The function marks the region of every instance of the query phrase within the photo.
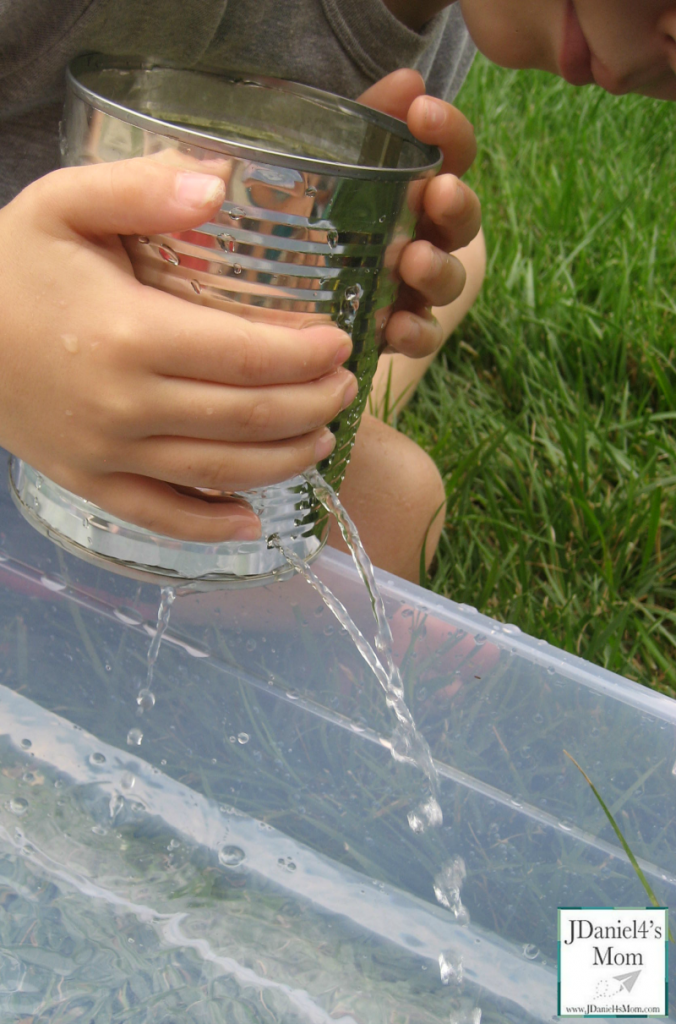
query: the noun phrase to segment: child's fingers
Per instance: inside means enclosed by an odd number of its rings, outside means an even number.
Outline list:
[[[257,540],[260,536],[260,522],[252,510],[244,501],[227,499],[218,502],[180,493],[168,484],[160,481],[126,473],[117,473],[106,476],[88,478],[79,482],[78,493],[119,518],[160,534],[183,540],[203,542],[219,542],[235,540]]]
[[[421,310],[414,312],[409,309],[399,309],[392,314],[387,324],[385,332],[385,340],[390,351],[399,353],[414,358],[422,358],[434,354],[439,348],[444,340],[439,323],[429,310]]]
[[[223,311],[196,305],[149,287],[139,286],[134,305],[126,309],[111,330],[118,341],[111,357],[123,365],[130,358],[156,373],[174,377],[189,378],[246,387],[305,382],[318,379],[346,361],[353,349],[349,336],[330,323],[299,329],[252,321]]]
[[[423,202],[423,212],[417,228],[417,237],[426,239],[445,252],[452,252],[466,247],[477,235],[481,226],[481,205],[474,191],[452,174],[444,174],[430,181],[425,191]]]
[[[140,414],[128,427],[137,436],[177,436],[235,443],[265,442],[283,440],[302,436],[322,427],[337,417],[356,397],[358,383],[353,374],[343,368],[313,383],[254,388],[238,387],[167,378],[157,380],[149,387],[145,404],[139,402]]]
[[[459,297],[464,287],[466,279],[465,269],[459,260],[437,248],[428,242],[420,240],[409,244],[402,254],[399,269],[402,280],[411,288],[419,293],[421,303],[433,306],[445,306]]]
[[[328,456],[335,445],[335,437],[326,427],[304,436],[283,441],[252,444],[238,444],[179,437],[151,437],[123,447],[117,456],[121,465],[113,465],[113,470],[121,468],[134,474],[159,479],[178,486],[204,488],[220,491],[245,491],[257,487],[284,481],[300,473]]]
[[[409,129],[420,141],[438,146],[442,152],[443,160],[441,173],[449,172],[461,177],[469,168],[476,157],[477,148],[473,126],[461,112],[450,104],[434,97],[425,95],[418,97],[412,101],[406,118]]]
[[[32,200],[43,229],[61,238],[69,230],[79,236],[87,238],[184,230],[202,223],[219,208],[225,197],[224,181],[216,175],[180,170],[149,158],[138,158],[129,160],[60,169],[33,183],[26,191],[26,197]]]
[[[422,75],[416,70],[403,68],[393,72],[381,79],[359,96],[358,102],[401,120],[406,120],[407,113],[414,100],[425,93],[425,84]]]

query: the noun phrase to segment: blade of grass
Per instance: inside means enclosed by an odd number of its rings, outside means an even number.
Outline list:
[[[663,905],[657,898],[638,862],[605,802],[587,774],[571,754],[564,749],[564,753],[580,772],[587,782],[605,814],[650,900],[654,907],[662,907]],[[675,941],[670,928],[668,928],[668,935],[671,942]]]

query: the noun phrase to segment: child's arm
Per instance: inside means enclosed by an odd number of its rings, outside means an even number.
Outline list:
[[[341,365],[352,349],[347,335],[330,325],[297,330],[260,324],[185,301],[137,282],[119,235],[184,230],[204,222],[224,200],[223,182],[215,176],[182,172],[150,158],[58,170],[33,183],[0,212],[0,443],[55,481],[122,518],[170,536],[208,541],[258,537],[260,521],[244,503],[208,503],[189,493],[194,486],[236,491],[286,479],[327,456],[336,441],[325,427],[354,396],[357,381]]]
[[[443,307],[456,300],[464,288],[465,272],[459,261],[449,253],[467,246],[479,232],[481,221],[480,204],[474,192],[458,179],[471,165],[476,154],[476,144],[472,127],[465,117],[449,103],[425,95],[424,81],[416,70],[402,69],[387,76],[361,95],[360,102],[407,121],[409,129],[421,141],[439,146],[444,157],[440,174],[429,182],[419,198],[422,213],[415,240],[405,247],[400,258],[399,272],[403,282],[398,301],[386,329],[386,340],[391,350],[416,358],[428,356],[437,351],[443,341],[442,329],[431,314],[430,306]]]

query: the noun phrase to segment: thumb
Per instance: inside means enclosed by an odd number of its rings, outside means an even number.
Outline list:
[[[406,120],[409,107],[416,98],[425,93],[425,83],[420,73],[412,69],[399,69],[375,83],[358,98],[358,102],[402,120]]]
[[[225,182],[216,175],[178,169],[147,158],[60,169],[28,187],[38,192],[43,227],[62,234],[63,226],[82,236],[97,237],[109,235],[150,234],[164,231],[178,231],[194,227],[206,220],[219,208],[225,197]]]

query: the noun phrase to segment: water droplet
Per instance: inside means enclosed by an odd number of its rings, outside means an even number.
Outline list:
[[[233,273],[236,275],[241,275],[242,271],[242,267],[238,264],[234,264],[233,267]]]
[[[240,732],[237,737],[238,744],[244,745],[248,743],[250,738],[249,734],[245,732]]]
[[[523,954],[527,959],[532,960],[536,959],[539,955],[540,951],[538,947],[532,944],[525,944],[523,947]]]
[[[415,812],[411,811],[407,816],[408,822],[411,829],[414,833],[419,834],[423,832],[425,827],[422,820]]]
[[[106,672],[112,672],[112,665],[108,664],[110,663],[105,663],[104,667]]]
[[[335,631],[335,629],[332,625],[328,625],[323,629],[323,634],[328,637],[332,635]]]
[[[451,982],[456,985],[460,985],[463,980],[463,972],[462,959],[456,965],[446,958],[445,953],[440,953],[438,959],[441,981],[443,985],[449,985]]]
[[[9,800],[9,808],[12,813],[18,816],[25,814],[28,809],[28,801],[22,797],[15,797]]]
[[[133,746],[140,746],[143,738],[143,732],[138,728],[131,728],[128,733],[126,741],[128,745]]]
[[[229,215],[232,220],[237,221],[241,219],[246,215],[246,211],[239,207],[234,207],[229,211]]]
[[[36,488],[39,492],[42,488],[43,484],[43,479],[41,475],[36,475],[35,485]]]
[[[97,834],[95,835],[103,836],[107,834],[107,830],[102,826],[96,825],[91,828],[92,833]]]
[[[106,763],[106,758],[104,754],[100,752],[93,752],[89,758],[89,762],[94,765],[100,765]]]
[[[474,638],[474,642],[476,646],[481,646],[486,643],[488,637],[484,634],[478,633]]]
[[[167,764],[167,760],[162,758],[160,762],[161,766],[166,766]]]
[[[560,821],[562,822],[559,822],[559,826],[562,830],[567,831],[572,831],[573,825],[568,822],[564,821]]]
[[[223,847],[219,850],[218,857],[219,861],[223,866],[232,867],[237,866],[243,862],[245,858],[245,854],[243,850],[236,846],[228,845]]]
[[[78,337],[74,334],[66,333],[61,335],[61,339],[63,346],[69,353],[74,354],[79,351],[79,344]]]
[[[439,804],[434,796],[430,796],[428,800],[419,808],[428,825],[435,828],[440,827],[443,823],[443,815]]]
[[[338,232],[334,230],[330,230],[327,234],[327,242],[330,248],[334,249],[337,245],[338,241]]]
[[[546,670],[548,675],[553,675],[556,673],[556,669],[552,666],[548,666]]]
[[[290,689],[286,691],[288,699],[293,701],[298,699],[299,697],[298,691],[294,689]]]
[[[447,863],[435,877],[433,887],[436,899],[443,906],[450,910],[460,923],[468,923],[469,917],[466,909],[463,905],[460,896],[460,890],[466,875],[466,869],[464,861],[461,857],[457,857]]]
[[[230,233],[222,233],[217,236],[217,242],[221,249],[228,252],[235,252],[235,239]]]
[[[164,260],[172,265],[179,265],[180,259],[174,250],[169,246],[162,245],[157,248],[160,255]]]
[[[25,738],[21,740],[21,744],[20,744],[23,749],[29,749],[32,747],[32,743],[30,739],[26,738]]]
[[[123,788],[129,790],[133,788],[135,784],[136,779],[133,773],[129,772],[124,772],[121,778],[120,783]]]
[[[305,189],[305,193],[306,197],[313,198],[317,195],[317,188],[310,185]]]
[[[154,693],[150,690],[146,688],[142,688],[138,693],[136,699],[137,705],[143,710],[150,710],[155,705],[156,701]]]
[[[386,219],[387,219],[385,214],[384,214],[379,217],[379,223],[381,224],[385,223]]]
[[[201,285],[198,281],[193,279],[189,282],[195,294],[199,295],[202,289]]]
[[[533,716],[533,721],[537,724],[541,724],[544,722],[544,718],[542,714],[538,712],[534,715]]]
[[[360,299],[363,295],[363,289],[360,284],[355,284],[348,287],[345,292],[345,298],[349,300]]]
[[[138,243],[142,245],[148,245],[150,240],[148,236],[140,235],[142,236],[138,236]]]

